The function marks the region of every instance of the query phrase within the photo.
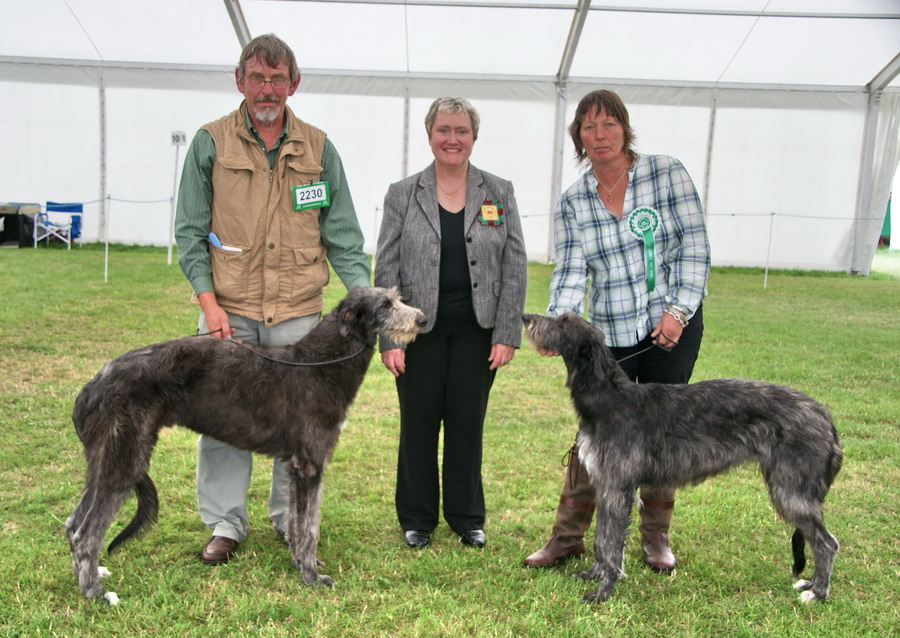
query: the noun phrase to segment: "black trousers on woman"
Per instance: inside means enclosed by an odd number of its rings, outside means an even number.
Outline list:
[[[703,316],[701,303],[681,335],[678,345],[669,352],[658,348],[652,348],[641,354],[623,361],[619,364],[633,382],[645,383],[688,384],[698,355],[703,334]],[[652,346],[652,339],[649,335],[635,346],[627,347],[610,348],[615,360],[621,359]]]
[[[442,484],[444,519],[457,534],[484,528],[485,508],[481,474],[483,424],[495,371],[489,370],[492,330],[480,328],[472,316],[471,320],[439,320],[432,331],[418,336],[406,349],[406,371],[396,379],[400,408],[400,436],[395,503],[400,525],[404,531],[413,530],[432,531],[438,523],[440,508],[440,489]],[[443,463],[439,474],[437,455],[441,423],[444,427]]]

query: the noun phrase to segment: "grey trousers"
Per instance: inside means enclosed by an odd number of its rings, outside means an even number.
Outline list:
[[[250,532],[249,519],[245,503],[252,473],[253,457],[251,452],[240,450],[208,436],[200,435],[197,446],[197,502],[201,519],[214,535],[222,536],[242,542]],[[228,313],[229,324],[236,329],[233,338],[252,345],[275,346],[290,345],[306,335],[320,319],[319,313],[288,320],[271,327],[239,315]],[[268,504],[269,516],[277,532],[285,533],[283,522],[288,503],[288,476],[284,463],[273,459],[272,479]],[[205,317],[201,311],[198,332],[202,334],[208,331]]]

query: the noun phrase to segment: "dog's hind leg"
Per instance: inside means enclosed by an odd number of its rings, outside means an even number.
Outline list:
[[[318,573],[316,553],[319,535],[319,521],[322,492],[322,478],[323,468],[309,460],[300,459],[297,454],[288,461],[288,470],[291,480],[286,539],[292,554],[292,564],[300,571],[305,584],[333,586],[334,582],[332,578]]]
[[[835,556],[839,548],[839,544],[836,538],[827,530],[822,519],[821,510],[803,520],[799,520],[792,522],[803,535],[811,548],[814,561],[813,575],[810,581],[800,580],[794,584],[794,588],[801,591],[800,600],[805,603],[827,598],[829,593],[830,581]]]
[[[599,580],[600,584],[595,592],[586,595],[581,599],[585,602],[603,602],[608,598],[620,576],[624,575],[624,545],[636,488],[632,488],[621,492],[597,490],[597,518],[594,548],[595,552],[595,560],[590,570],[577,574],[578,578],[585,580]]]
[[[825,527],[822,511],[822,502],[827,491],[827,484],[815,480],[815,464],[801,466],[794,463],[779,463],[763,470],[775,510],[796,530],[792,538],[794,560],[793,575],[797,578],[805,563],[802,542],[804,538],[811,548],[814,562],[814,570],[811,580],[798,580],[793,587],[802,592],[800,598],[802,602],[809,603],[815,600],[827,598],[834,558],[839,548],[838,541]]]
[[[85,598],[103,597],[106,601],[113,605],[118,603],[118,596],[113,592],[107,592],[100,583],[100,578],[109,574],[106,569],[98,565],[98,558],[104,535],[127,495],[127,491],[104,492],[90,484],[85,488],[81,499],[73,513],[66,521],[65,527],[72,556],[72,567],[80,588]]]

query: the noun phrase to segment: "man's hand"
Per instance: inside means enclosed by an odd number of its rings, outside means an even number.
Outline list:
[[[205,318],[209,335],[218,338],[226,338],[230,339],[236,330],[229,325],[227,314],[218,304],[214,294],[210,292],[205,292],[198,295],[199,302]]]

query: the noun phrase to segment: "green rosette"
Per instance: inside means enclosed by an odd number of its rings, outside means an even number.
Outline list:
[[[655,259],[655,250],[654,233],[659,225],[660,219],[658,212],[652,207],[639,207],[631,212],[628,219],[629,229],[633,235],[644,242],[645,264],[647,276],[647,292],[652,292],[655,287],[656,264]]]

